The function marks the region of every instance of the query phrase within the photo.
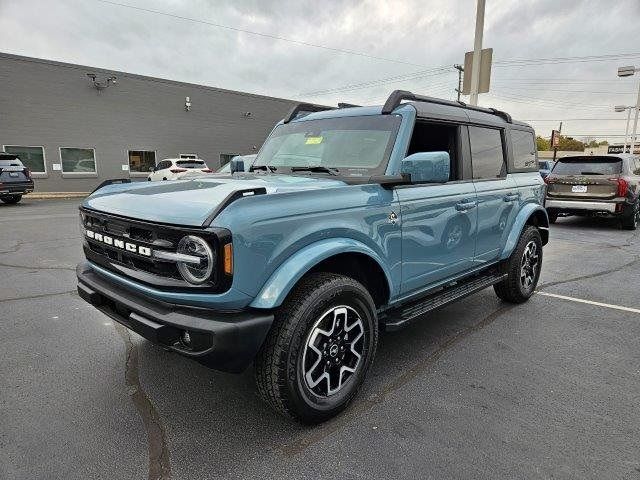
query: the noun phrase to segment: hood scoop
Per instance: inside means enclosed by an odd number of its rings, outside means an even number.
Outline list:
[[[207,228],[211,223],[218,215],[221,212],[229,205],[238,199],[250,196],[263,195],[267,193],[266,187],[254,187],[256,188],[251,188],[239,190],[233,192],[224,199],[211,213],[204,222],[202,226]]]

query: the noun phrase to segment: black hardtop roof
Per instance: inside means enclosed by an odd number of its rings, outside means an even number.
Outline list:
[[[503,126],[511,125],[534,132],[529,124],[514,120],[508,113],[492,108],[473,106],[460,102],[419,95],[403,90],[395,90],[390,94],[381,110],[381,114],[389,114],[396,110],[400,105],[411,104],[416,110],[418,118],[425,118],[439,120],[447,120],[468,123],[473,123],[492,126]],[[295,106],[284,119],[285,124],[310,114],[335,109],[334,107],[306,103],[302,103]],[[338,103],[338,109],[353,108],[361,108],[361,106],[344,103]]]
[[[417,95],[409,91],[395,90],[388,98],[383,107],[382,114],[390,113],[401,104],[405,100],[416,108],[417,114],[419,118],[436,118],[449,117],[453,120],[465,121],[496,126],[503,126],[507,124],[524,127],[533,130],[531,126],[523,122],[513,120],[511,116],[507,113],[498,109],[481,107],[468,105],[463,102],[436,98],[427,96]]]

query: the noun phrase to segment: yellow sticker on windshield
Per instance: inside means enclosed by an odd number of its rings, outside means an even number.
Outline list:
[[[316,145],[322,143],[323,139],[323,137],[321,136],[317,136],[313,137],[307,137],[305,143],[305,144],[310,145]]]

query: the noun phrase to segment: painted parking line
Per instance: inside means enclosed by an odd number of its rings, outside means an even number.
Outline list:
[[[640,314],[640,309],[598,302],[567,296],[545,292],[537,291],[536,293],[539,295],[551,297],[569,301],[603,307],[612,309]]]

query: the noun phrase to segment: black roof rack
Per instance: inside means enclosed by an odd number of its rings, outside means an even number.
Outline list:
[[[413,94],[412,92],[401,90],[395,90],[390,95],[386,101],[382,109],[382,114],[389,114],[399,106],[403,100],[408,100],[424,102],[443,105],[453,106],[493,114],[499,116],[509,123],[512,123],[512,118],[508,113],[492,108],[487,108],[468,105],[462,102],[453,101],[426,96]]]
[[[338,108],[340,109],[345,108],[360,107],[361,105],[352,104],[343,102],[339,102],[338,104]]]
[[[299,117],[310,113],[334,109],[334,107],[322,106],[313,104],[305,103],[301,103],[292,108],[292,109],[285,118],[284,121],[285,124]]]

